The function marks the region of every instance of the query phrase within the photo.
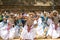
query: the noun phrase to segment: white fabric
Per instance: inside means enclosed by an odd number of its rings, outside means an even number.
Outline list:
[[[53,38],[58,38],[59,37],[59,33],[55,30],[55,25],[54,24],[50,24],[49,29],[47,35],[51,36]]]
[[[15,29],[13,28],[11,28],[9,32],[9,39],[13,39],[15,36]]]
[[[0,22],[0,28],[3,27],[3,22]]]
[[[54,29],[52,24],[50,24],[48,31],[47,36],[50,35],[48,36],[52,36],[53,31]]]
[[[39,36],[43,36],[44,32],[43,30],[43,26],[41,25],[36,28],[37,33]]]
[[[7,20],[7,23],[9,23],[9,20]]]
[[[37,24],[37,20],[34,20],[34,24]]]
[[[42,19],[40,17],[38,20],[38,26],[41,25],[42,21]]]
[[[38,20],[38,25],[36,29],[37,33],[39,36],[43,36],[44,33],[43,29],[43,25],[40,23],[42,23],[42,19],[40,17]]]
[[[3,25],[5,26],[1,28],[1,33],[0,31],[2,39],[9,39],[7,38],[11,39],[14,38],[15,34],[15,29],[12,27],[8,32],[7,27],[9,26],[5,25]]]
[[[14,16],[18,16],[16,13]]]
[[[27,18],[29,15],[30,14],[27,14]]]
[[[8,31],[6,30],[7,26],[8,25],[3,25],[5,26],[1,28],[1,32],[0,33],[1,33],[1,37],[4,39],[7,39],[8,38],[7,34],[8,36]]]
[[[20,35],[19,33],[20,29],[19,31],[20,27],[16,26],[15,27],[15,37],[21,36]]]
[[[41,12],[40,16],[44,16],[43,12]]]
[[[49,25],[53,23],[52,19],[48,19],[47,22],[48,26]]]
[[[26,27],[26,28],[24,28],[21,34],[21,37],[24,39],[29,39],[33,40],[36,34],[35,29],[33,27],[30,31],[30,32],[27,31],[27,25],[23,27]]]
[[[59,28],[58,26],[57,31],[59,34],[59,38],[60,36],[60,27]]]

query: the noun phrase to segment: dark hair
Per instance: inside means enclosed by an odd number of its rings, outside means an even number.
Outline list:
[[[59,22],[60,24],[60,19]]]

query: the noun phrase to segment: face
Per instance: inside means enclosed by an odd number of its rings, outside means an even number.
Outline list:
[[[30,19],[27,20],[27,25],[30,27],[33,23],[34,22]]]
[[[55,13],[53,13],[54,16],[58,16],[57,15],[56,11]]]

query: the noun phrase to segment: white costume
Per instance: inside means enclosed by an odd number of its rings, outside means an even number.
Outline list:
[[[7,24],[5,25],[3,25],[5,26],[1,28],[1,33],[0,31],[2,39],[7,39],[8,38],[7,34],[8,36],[8,32],[6,28],[7,28]]]
[[[59,38],[60,36],[60,26],[58,26],[57,31],[59,34]]]
[[[48,19],[47,22],[48,26],[49,25],[53,23],[52,19]]]
[[[44,35],[43,26],[39,26],[35,29],[37,30],[37,34],[40,36],[43,36]]]
[[[3,27],[3,22],[0,22],[0,28]]]
[[[36,29],[37,33],[39,36],[43,36],[44,33],[43,29],[42,20],[40,17],[38,20],[38,25]]]
[[[0,33],[1,31],[1,29],[3,26],[4,25],[3,22],[0,22]],[[0,34],[1,36],[1,33]]]
[[[31,29],[30,32],[28,32],[27,27],[27,25],[25,25],[21,34],[22,39],[25,39],[23,40],[27,39],[34,40],[36,33],[34,28]],[[33,27],[33,26],[32,25],[32,27]]]
[[[9,39],[13,39],[15,36],[15,28],[12,27],[9,32]]]
[[[19,31],[20,27],[16,26],[15,27],[15,37],[19,37],[20,35],[20,29]]]
[[[34,24],[37,24],[37,20],[34,20]]]
[[[55,26],[54,23],[52,22],[52,20],[49,21],[50,23],[49,23],[50,25],[49,25],[49,29],[48,29],[47,37],[48,35],[51,36],[52,38],[58,38],[59,37],[59,35],[55,29]],[[51,21],[51,22],[50,21]]]
[[[36,21],[38,21],[38,26],[40,26],[42,22],[42,19],[40,18]]]
[[[8,26],[7,24],[5,25],[3,25],[5,26],[1,28],[1,33],[0,31],[2,39],[8,40],[7,39],[9,38],[10,39],[14,38],[15,34],[13,33],[15,33],[15,29],[12,27],[11,29],[7,30]]]

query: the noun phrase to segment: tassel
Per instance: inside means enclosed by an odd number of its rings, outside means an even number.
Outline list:
[[[28,25],[28,30],[27,28],[28,32],[30,32],[32,26],[29,27]]]
[[[55,30],[57,30],[58,26],[59,25],[55,24]]]
[[[8,27],[7,30],[10,30],[11,24],[8,23]]]

